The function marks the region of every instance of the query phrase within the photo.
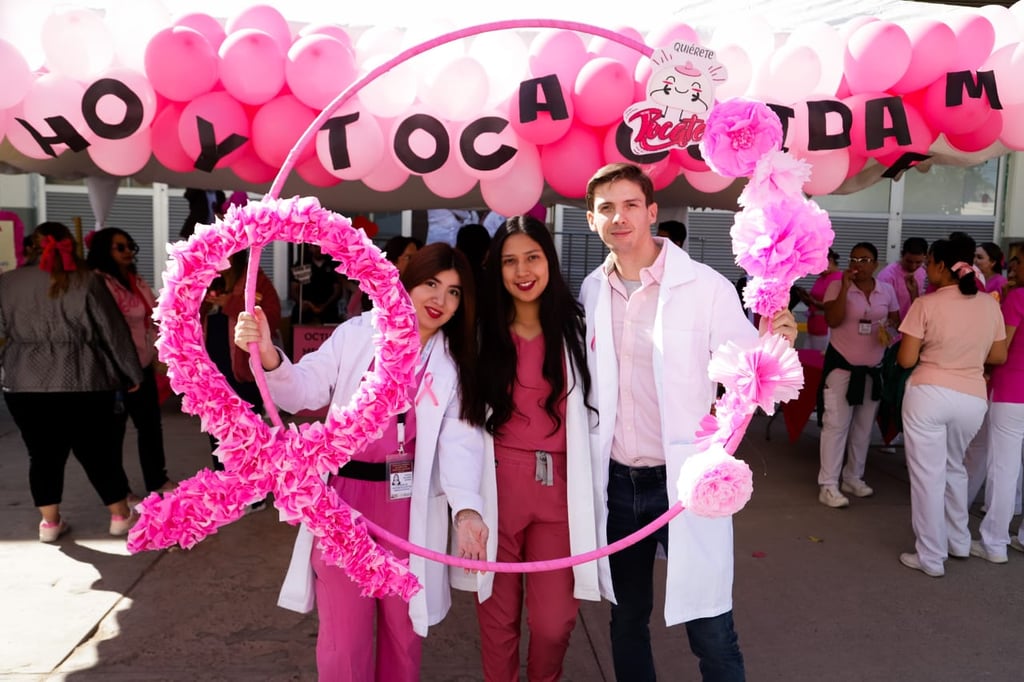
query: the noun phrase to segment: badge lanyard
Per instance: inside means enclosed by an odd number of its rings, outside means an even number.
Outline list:
[[[397,450],[386,458],[387,476],[389,484],[389,501],[408,499],[412,497],[414,461],[414,455],[405,451],[406,433],[405,428],[408,411],[397,415]],[[436,339],[436,333],[430,339],[422,351],[417,374],[421,375],[428,361]]]

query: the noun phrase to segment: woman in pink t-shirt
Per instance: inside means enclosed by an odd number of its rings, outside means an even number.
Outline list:
[[[801,288],[797,288],[797,294],[807,307],[807,322],[808,348],[824,351],[829,343],[830,331],[825,316],[823,299],[829,285],[834,281],[841,280],[843,274],[839,269],[839,256],[834,250],[828,249],[828,267],[816,279],[809,292]]]
[[[946,556],[967,557],[981,549],[972,545],[968,528],[967,475],[963,460],[966,448],[979,429],[987,409],[984,364],[1002,364],[1007,358],[1006,334],[998,303],[991,296],[978,296],[976,274],[972,266],[973,240],[937,240],[930,248],[926,264],[929,281],[937,290],[915,300],[899,328],[903,335],[897,358],[901,366],[914,369],[909,379],[902,408],[907,464],[911,481],[912,523],[916,538],[916,552],[900,554],[900,563],[933,577],[943,576]]]
[[[604,500],[596,494],[594,482],[602,479],[586,434],[593,408],[586,403],[591,380],[585,359],[583,311],[560,274],[557,253],[546,225],[526,215],[510,217],[494,236],[485,263],[481,289],[479,401],[470,413],[485,425],[493,451],[497,505],[497,560],[515,562],[555,559],[595,548],[598,544],[597,512]],[[533,682],[561,680],[565,653],[576,621],[580,599],[601,600],[599,572],[607,572],[607,561],[525,576],[525,601],[530,634],[526,676]],[[500,572],[480,588],[477,608],[481,637],[483,676],[485,680],[519,680],[520,663],[519,645],[524,597],[524,575]]]
[[[1024,321],[1024,287],[1009,290],[1002,305],[1006,333],[1007,357],[1005,364],[994,368],[991,373],[988,424],[986,487],[987,512],[980,526],[979,554],[998,563],[1006,561],[1006,545],[1024,553],[1024,524],[1015,538],[1010,539],[1008,530],[1014,511],[1022,462],[1020,454],[1024,440],[1024,339],[1014,334]],[[1016,270],[1017,281],[1021,281],[1024,270],[1018,259],[1013,259],[1010,266]]]
[[[865,498],[874,492],[863,480],[871,432],[878,409],[881,390],[880,367],[889,339],[888,328],[894,328],[898,321],[899,304],[892,286],[876,280],[874,274],[877,267],[877,248],[871,243],[863,242],[855,245],[851,251],[849,268],[841,273],[841,279],[831,282],[823,296],[825,319],[831,329],[831,338],[825,354],[820,397],[822,428],[820,439],[819,502],[832,508],[847,507],[850,501],[843,493]]]

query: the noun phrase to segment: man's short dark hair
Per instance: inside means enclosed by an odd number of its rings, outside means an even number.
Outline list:
[[[925,239],[918,237],[910,237],[904,241],[901,252],[901,254],[926,255],[928,251],[928,245]]]
[[[605,166],[598,170],[588,182],[586,190],[586,205],[588,211],[592,211],[594,207],[595,191],[598,186],[621,180],[626,180],[634,182],[640,186],[644,194],[647,206],[654,203],[654,194],[653,183],[643,170],[634,164],[622,163],[613,163]]]
[[[679,221],[673,220],[667,220],[659,223],[658,228],[658,232],[665,232],[668,236],[669,240],[681,248],[682,248],[687,236],[687,230],[685,224]]]

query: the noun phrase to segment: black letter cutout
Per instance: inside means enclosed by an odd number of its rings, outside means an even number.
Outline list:
[[[782,136],[783,144],[781,148],[783,152],[788,152],[789,148],[784,144],[788,136],[789,124],[790,119],[795,118],[795,111],[792,107],[776,104],[766,104],[779,118],[782,126]]]
[[[359,118],[359,112],[352,114],[328,119],[321,128],[321,130],[329,130],[328,143],[332,166],[335,171],[350,168],[351,164],[347,146],[347,134],[346,129],[348,124],[356,122]]]
[[[865,127],[866,149],[870,150],[882,148],[886,137],[894,137],[898,145],[903,146],[910,145],[912,141],[905,109],[901,98],[895,96],[868,100],[865,104]],[[892,122],[892,127],[885,127],[884,113],[887,109]]]
[[[970,98],[980,99],[983,93],[987,96],[992,109],[1003,109],[999,99],[995,76],[993,71],[977,72],[977,79],[972,78],[971,71],[947,72],[946,91],[946,107],[958,106],[963,103],[964,90]]]
[[[893,179],[897,177],[904,171],[931,157],[930,155],[913,152],[906,152],[890,167],[883,173],[882,177]]]
[[[808,150],[811,151],[839,149],[849,147],[851,143],[850,134],[853,120],[852,111],[841,102],[832,100],[807,101],[808,117]],[[838,113],[842,121],[842,132],[831,135],[827,133],[827,117],[828,113]]]
[[[213,124],[197,115],[196,120],[201,152],[194,164],[194,168],[207,172],[212,172],[220,160],[243,145],[249,138],[235,133],[230,134],[221,143],[217,144]]]
[[[142,100],[123,82],[110,78],[104,78],[93,83],[85,92],[82,99],[82,112],[88,126],[101,137],[114,140],[127,138],[136,132],[141,127],[144,113]],[[126,104],[123,120],[117,123],[108,123],[100,118],[97,112],[97,106],[100,99],[107,95],[114,96]]]
[[[394,148],[397,157],[410,171],[420,174],[430,173],[442,167],[449,157],[450,138],[446,129],[441,121],[427,114],[416,114],[409,117],[402,122],[395,133]],[[422,129],[434,138],[436,145],[434,153],[426,159],[421,158],[415,154],[409,143],[411,135],[418,129]]]
[[[19,118],[15,119],[33,136],[43,152],[55,159],[58,155],[53,149],[53,145],[64,144],[74,152],[80,152],[89,147],[90,143],[62,116],[55,116],[43,118],[53,131],[54,135],[47,137],[38,131],[26,120]]]
[[[509,124],[508,120],[495,116],[479,118],[466,127],[460,138],[460,152],[463,158],[470,167],[482,171],[489,171],[497,169],[513,158],[519,150],[509,145],[502,145],[495,151],[487,155],[483,155],[477,152],[474,146],[476,139],[481,135],[487,133],[500,134]]]
[[[519,92],[520,123],[527,123],[536,120],[540,111],[549,111],[552,120],[562,120],[568,118],[568,110],[557,75],[552,74],[546,76],[521,82]],[[538,85],[544,94],[544,102],[538,102],[537,97],[537,91]]]

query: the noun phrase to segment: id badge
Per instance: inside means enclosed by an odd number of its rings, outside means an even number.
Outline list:
[[[394,501],[411,498],[413,486],[413,468],[414,461],[407,453],[400,451],[388,456],[386,463],[388,480],[389,500]]]
[[[858,324],[858,333],[861,335],[870,335],[872,330],[872,324],[870,320],[865,320],[861,319]]]

